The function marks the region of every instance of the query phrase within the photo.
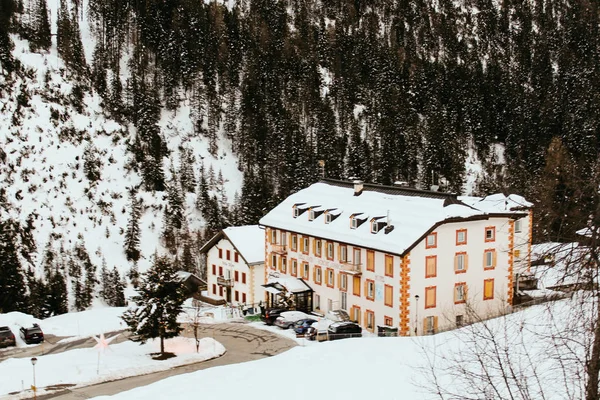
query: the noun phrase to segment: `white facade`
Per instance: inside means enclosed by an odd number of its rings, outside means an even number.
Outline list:
[[[450,195],[370,185],[364,187],[371,192],[354,194],[352,187],[334,180],[332,185],[325,181],[293,194],[262,219],[266,236],[265,269],[305,279],[313,290],[313,310],[324,313],[333,309],[344,309],[367,330],[376,331],[378,326],[398,328],[401,335],[427,334],[468,322],[473,313],[484,318],[507,311],[512,303],[515,268],[529,269],[529,249],[531,241],[531,214],[527,208],[529,204],[517,196],[502,199],[502,208],[496,206],[497,196],[484,199],[469,198],[471,204],[463,203]],[[326,213],[338,211],[335,219],[328,218]],[[484,210],[477,209],[472,203],[480,201]],[[362,223],[354,221],[356,215],[364,216]],[[515,220],[519,220],[520,232],[515,232]],[[523,206],[514,206],[515,197]]]
[[[215,299],[224,300],[233,305],[252,304],[258,303],[264,299],[264,288],[260,285],[264,284],[264,231],[256,226],[238,227],[228,228],[219,233],[200,250],[207,255],[207,286],[208,296]],[[240,231],[244,235],[239,235]]]

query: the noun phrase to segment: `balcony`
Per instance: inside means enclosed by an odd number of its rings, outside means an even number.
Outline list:
[[[344,262],[340,264],[342,270],[349,273],[353,274],[358,275],[362,274],[362,263],[360,262],[353,262],[347,261],[349,262]]]
[[[287,254],[287,246],[284,244],[272,244],[271,247],[273,253],[279,254],[283,254],[283,255]]]
[[[222,276],[218,276],[217,279],[217,284],[220,286],[228,287],[232,287],[233,285],[232,279],[226,279],[226,278]]]

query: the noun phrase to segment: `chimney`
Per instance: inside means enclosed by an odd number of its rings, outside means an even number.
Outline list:
[[[363,189],[363,186],[364,182],[360,180],[355,180],[353,181],[354,185],[354,196],[358,196],[362,193]]]

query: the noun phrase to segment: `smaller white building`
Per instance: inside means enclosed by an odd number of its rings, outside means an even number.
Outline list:
[[[207,256],[207,291],[208,297],[218,300],[224,300],[233,305],[239,305],[243,304],[252,305],[264,300],[265,292],[263,286],[264,282],[265,232],[257,225],[248,225],[250,226],[229,227],[219,232],[207,243],[199,251]]]

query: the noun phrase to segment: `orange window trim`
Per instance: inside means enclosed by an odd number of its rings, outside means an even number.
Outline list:
[[[290,274],[295,277],[297,276],[297,272],[298,264],[297,259],[293,258],[290,261]],[[294,263],[296,267],[294,270]]]
[[[485,242],[494,242],[495,240],[495,236],[496,230],[495,226],[486,226],[484,230],[484,238]],[[487,236],[488,229],[492,231],[492,237],[488,239]]]
[[[466,273],[468,268],[468,257],[466,252],[458,252],[456,253],[455,254],[455,273],[458,274],[462,273]],[[458,269],[458,257],[459,255],[463,255],[463,269],[461,270]]]
[[[334,260],[335,244],[332,242],[327,241],[326,244],[325,250],[326,252],[326,258],[329,260]],[[331,244],[331,255],[330,257],[329,247]]]
[[[437,276],[437,256],[433,255],[435,256],[426,256],[425,271],[425,278],[432,278]],[[433,265],[432,270],[431,272],[429,266],[431,261],[432,265]]]
[[[342,272],[341,271],[338,275],[338,286],[339,290],[343,292],[347,292],[348,290],[348,281],[349,281],[348,277],[349,275]],[[345,277],[346,281],[345,289],[344,286],[343,288],[342,282],[343,277]]]
[[[384,325],[389,326],[393,326],[393,318],[388,316],[384,316]]]
[[[302,274],[301,274],[303,278],[304,279],[308,280],[309,278],[310,272],[310,268],[305,268],[310,265],[306,262],[303,262],[301,266],[302,270]],[[306,270],[306,274],[305,272]]]
[[[437,232],[433,232],[435,233],[432,233],[427,236],[425,241],[426,249],[435,248],[437,248]],[[431,236],[434,238],[434,243],[431,245],[428,244],[428,237]]]
[[[370,279],[366,279],[365,284],[366,284],[365,291],[366,291],[365,295],[368,300],[374,301],[375,295],[375,281]],[[371,283],[373,284],[373,288],[372,297],[369,296],[369,283]]]
[[[491,248],[489,249],[485,249],[484,252],[484,261],[483,259],[484,270],[491,270],[495,269],[496,263],[496,249]],[[487,255],[488,251],[492,253],[492,265],[490,266],[487,265]]]
[[[315,284],[321,285],[322,283],[323,278],[322,269],[320,266],[315,266],[314,269],[314,279]],[[317,276],[318,272],[316,271],[319,271],[320,279],[321,280],[317,281]]]
[[[327,287],[334,288],[335,284],[334,285],[335,277],[335,273],[333,269],[331,268],[327,268],[326,270],[327,276],[326,283]],[[332,277],[331,282],[330,281],[329,276],[330,278],[330,273]]]
[[[302,253],[308,255],[309,253],[310,239],[307,237],[303,236],[301,240]]]
[[[456,230],[456,245],[466,245],[467,243],[467,229],[460,229]],[[460,232],[464,233],[464,240],[463,242],[459,242],[459,233],[462,233]]]
[[[459,283],[455,283],[454,294],[454,303],[457,304],[462,304],[466,303],[467,291],[467,287],[466,282],[457,282]],[[463,286],[463,299],[461,300],[457,300],[456,294],[456,290],[458,286]]]
[[[385,254],[385,276],[392,277],[394,276],[394,269],[393,260],[393,256]]]
[[[375,328],[375,315],[374,311],[370,310],[367,309],[365,312],[365,318],[364,325],[367,330],[371,332],[373,332]],[[371,328],[368,327],[369,314],[370,316],[371,314],[372,318],[373,324]]]
[[[352,281],[353,287],[353,295],[360,297],[361,295],[361,278],[357,276],[353,276],[353,283]]]
[[[425,288],[425,309],[434,308],[436,307],[436,286],[430,286]]]
[[[358,318],[356,322],[360,325],[361,313],[361,307],[355,305],[352,307],[353,311],[352,313],[350,316],[351,320],[357,314],[358,314]]]
[[[373,250],[367,250],[367,270],[370,271],[374,271],[375,269],[375,255]]]

